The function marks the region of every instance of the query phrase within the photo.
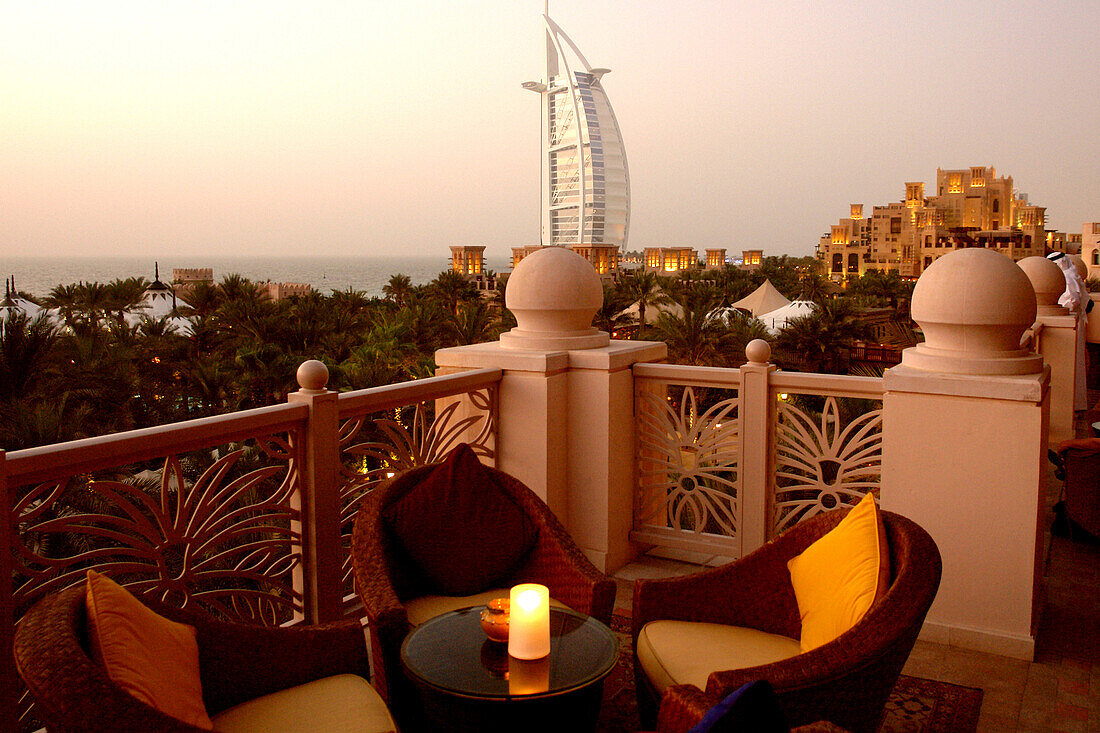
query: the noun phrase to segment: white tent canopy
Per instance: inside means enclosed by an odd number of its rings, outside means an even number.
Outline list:
[[[667,312],[676,317],[683,317],[683,308],[678,304],[673,302],[647,306],[645,313],[646,325],[652,325],[658,320],[660,313]],[[637,323],[640,310],[639,305],[637,301],[622,311],[621,313],[630,316]]]
[[[734,303],[729,307],[747,311],[756,318],[787,305],[792,302],[785,297],[771,284],[769,280],[765,280],[754,292]]]
[[[774,311],[762,315],[758,317],[772,334],[777,334],[784,326],[793,321],[813,314],[817,307],[812,301],[804,300],[795,300]]]

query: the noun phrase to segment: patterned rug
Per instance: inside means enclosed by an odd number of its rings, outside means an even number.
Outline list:
[[[947,683],[902,675],[887,702],[886,717],[879,733],[975,733],[977,726],[983,693],[981,689],[960,686]],[[601,733],[633,733],[640,730],[635,697],[629,614],[616,613],[612,616],[612,629],[620,639],[619,661],[604,683],[604,696],[597,730]]]

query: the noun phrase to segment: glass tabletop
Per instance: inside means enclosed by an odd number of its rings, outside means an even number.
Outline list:
[[[610,672],[618,657],[618,640],[608,627],[597,620],[568,609],[550,608],[551,653],[542,660],[525,661],[509,657],[506,644],[488,640],[480,625],[480,613],[484,606],[477,606],[440,615],[414,628],[406,638],[401,649],[402,664],[412,677],[427,685],[454,695],[479,699],[529,698],[564,694],[582,688],[599,680]]]

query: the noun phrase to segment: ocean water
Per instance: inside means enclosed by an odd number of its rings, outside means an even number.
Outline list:
[[[407,274],[415,285],[427,283],[450,266],[447,253],[436,257],[375,256],[330,258],[318,257],[185,257],[157,259],[162,281],[170,282],[173,268],[212,267],[215,282],[234,272],[255,281],[308,283],[316,290],[326,295],[351,288],[373,296],[381,296],[383,287],[393,274]],[[97,281],[103,283],[119,278],[142,276],[152,281],[154,274],[154,257],[82,257],[62,258],[14,257],[0,254],[0,275],[6,278],[14,275],[17,289],[39,297],[46,296],[56,285]],[[485,260],[488,268],[500,273],[511,265],[505,258],[489,258]]]

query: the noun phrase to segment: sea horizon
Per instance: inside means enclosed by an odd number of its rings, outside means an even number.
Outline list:
[[[357,290],[369,296],[382,296],[382,289],[394,274],[407,274],[414,285],[425,284],[450,267],[449,253],[436,256],[381,256],[331,257],[243,256],[223,257],[201,256],[177,256],[162,258],[143,256],[96,256],[74,257],[40,256],[0,256],[0,273],[5,278],[14,276],[16,289],[40,298],[47,296],[55,286],[83,282],[106,283],[119,278],[140,277],[153,281],[155,265],[159,267],[160,280],[171,282],[173,269],[211,267],[215,283],[233,273],[255,281],[306,283],[325,296],[334,291]],[[511,263],[504,257],[486,257],[487,269],[503,272]]]

